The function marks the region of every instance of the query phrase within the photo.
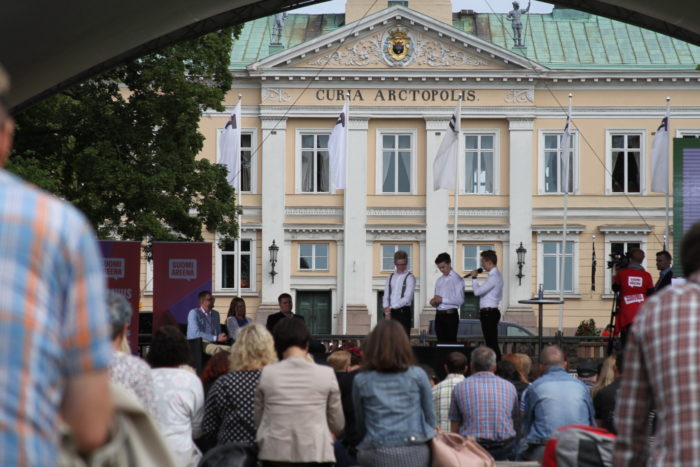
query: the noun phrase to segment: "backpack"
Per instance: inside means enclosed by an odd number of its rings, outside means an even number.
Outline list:
[[[558,429],[547,441],[542,462],[542,467],[589,467],[612,466],[614,445],[616,436],[607,430],[595,427],[580,425],[570,425]]]

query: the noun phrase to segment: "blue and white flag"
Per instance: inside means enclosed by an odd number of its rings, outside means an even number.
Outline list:
[[[445,189],[454,189],[455,185],[457,166],[457,155],[459,144],[458,145],[460,131],[461,109],[461,101],[456,107],[454,112],[450,120],[448,128],[437,151],[433,164],[434,190]]]
[[[338,189],[345,189],[346,185],[347,142],[349,113],[349,103],[346,101],[333,129],[328,142],[328,147],[331,184],[331,191]]]
[[[669,185],[668,181],[669,175],[669,134],[668,130],[669,118],[668,112],[661,122],[653,138],[652,144],[651,159],[652,178],[651,189],[652,192],[665,193],[669,193]]]
[[[219,146],[218,163],[226,166],[228,169],[227,181],[233,188],[237,188],[236,181],[240,173],[241,161],[240,163],[241,147],[241,103],[239,101],[224,128],[219,136]]]

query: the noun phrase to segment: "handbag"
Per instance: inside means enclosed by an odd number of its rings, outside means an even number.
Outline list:
[[[478,444],[473,437],[466,437],[456,433],[449,433],[438,431],[431,441],[431,450],[432,456],[431,467],[495,467],[495,461],[491,454]]]

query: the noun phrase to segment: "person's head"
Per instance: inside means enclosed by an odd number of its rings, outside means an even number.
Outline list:
[[[210,290],[204,290],[199,292],[198,296],[199,304],[204,310],[208,311],[212,310],[214,306],[215,300]]]
[[[335,372],[347,372],[351,362],[351,355],[348,351],[339,350],[332,353],[328,356],[326,361],[329,366],[333,368]]]
[[[452,352],[448,354],[445,363],[445,369],[448,374],[462,374],[466,373],[467,368],[468,364],[468,359],[463,353],[459,352]]]
[[[552,345],[544,348],[540,356],[540,363],[544,368],[548,368],[554,366],[561,366],[565,368],[567,367],[567,365],[564,353],[560,347]]]
[[[667,250],[663,250],[656,253],[656,266],[659,271],[662,271],[669,268],[672,262],[672,256]]]
[[[113,341],[119,339],[123,339],[126,329],[130,323],[132,314],[131,306],[127,300],[121,295],[110,289],[107,293],[107,300],[108,310],[112,331],[111,337]]]
[[[512,382],[520,382],[521,380],[520,375],[515,366],[512,362],[506,360],[502,360],[497,363],[496,374],[502,378]]]
[[[0,167],[4,166],[11,151],[13,141],[14,129],[14,122],[9,113],[9,110],[6,104],[8,95],[10,90],[10,81],[9,76],[2,65],[0,63]]]
[[[519,2],[517,1],[513,1],[512,4],[515,9],[519,8]]]
[[[357,347],[349,347],[347,350],[351,356],[350,368],[351,370],[360,366],[362,362],[363,357],[363,353],[361,349]]]
[[[278,298],[278,303],[280,311],[284,313],[291,313],[293,307],[293,303],[291,295],[287,293],[281,293]]]
[[[681,245],[680,255],[683,274],[686,278],[690,279],[693,274],[700,270],[700,222],[695,222],[684,235]]]
[[[403,372],[413,365],[415,361],[412,349],[408,338],[402,325],[395,320],[384,320],[379,322],[369,334],[364,344],[362,368],[366,370],[375,370],[381,372]]]
[[[242,328],[238,332],[236,340],[232,346],[229,359],[230,371],[247,370],[259,369],[268,364],[277,362],[277,357],[272,336],[262,324],[252,323]]]
[[[283,358],[286,351],[292,347],[296,347],[302,350],[308,351],[309,344],[311,338],[310,333],[303,319],[292,317],[281,319],[275,326],[273,332],[275,347],[279,358]]]
[[[598,364],[593,359],[587,358],[581,360],[577,365],[576,370],[578,378],[583,380],[596,381],[598,376],[599,371]]]
[[[394,264],[396,268],[397,273],[402,273],[407,270],[408,264],[408,255],[406,251],[402,250],[397,250],[394,255]]]
[[[521,381],[528,383],[529,381],[529,375],[532,368],[532,361],[527,354],[519,353],[510,353],[502,356],[502,360],[506,360],[512,362],[515,366],[517,370],[521,377]]]
[[[244,319],[246,316],[246,305],[244,299],[240,297],[234,297],[231,302],[227,314],[227,318],[234,317],[240,319]]]
[[[451,258],[449,254],[445,252],[438,254],[435,260],[435,263],[440,271],[444,275],[448,275],[452,269],[451,264]]]
[[[177,326],[169,325],[165,325],[159,327],[155,333],[146,360],[153,368],[168,367],[177,367],[181,365],[188,364],[190,360],[190,353],[189,346],[185,337]]]
[[[486,271],[490,271],[493,268],[497,266],[497,256],[495,251],[491,250],[481,251],[480,255],[481,259],[480,260],[481,265]]]
[[[439,380],[435,371],[430,365],[424,364],[423,365],[422,363],[418,365],[426,374],[429,383],[431,387],[433,387],[439,383]]]
[[[641,264],[644,260],[645,259],[645,255],[644,251],[638,248],[634,248],[630,249],[629,254],[630,262],[635,263]]]
[[[495,372],[497,358],[495,353],[491,348],[484,346],[479,346],[471,352],[471,367],[472,373],[482,372],[484,371]]]
[[[596,384],[591,390],[591,395],[595,397],[599,390],[611,384],[619,375],[617,365],[617,355],[611,355],[603,360]]]
[[[230,371],[229,358],[229,353],[221,350],[211,357],[202,370],[202,373],[200,377],[202,384],[206,386],[212,383],[220,376],[229,372]]]

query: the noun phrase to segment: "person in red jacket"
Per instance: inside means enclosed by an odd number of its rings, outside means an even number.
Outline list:
[[[620,330],[621,336],[621,344],[624,347],[629,329],[635,318],[640,307],[653,292],[654,288],[654,284],[652,276],[646,272],[641,264],[645,257],[644,251],[635,247],[629,253],[630,260],[628,266],[615,272],[612,289],[620,294],[618,295],[619,305],[616,322],[616,331]]]

